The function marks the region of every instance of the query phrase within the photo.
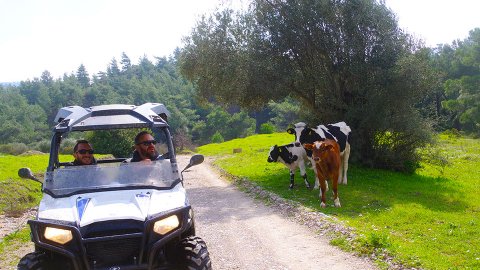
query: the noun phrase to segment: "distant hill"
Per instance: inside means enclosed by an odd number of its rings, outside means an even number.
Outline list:
[[[21,83],[19,82],[0,82],[1,87],[2,86],[6,86],[4,87],[9,86],[17,86]]]

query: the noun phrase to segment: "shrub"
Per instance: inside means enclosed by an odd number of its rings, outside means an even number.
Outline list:
[[[259,131],[260,134],[271,134],[275,132],[276,130],[275,126],[271,123],[264,123],[262,124],[261,125]]]
[[[445,131],[441,133],[445,135],[446,135],[451,139],[459,138],[461,136],[460,131],[456,130],[458,129],[452,128],[451,129],[445,130]]]
[[[50,146],[51,142],[48,140],[43,140],[38,142],[33,145],[33,149],[37,150],[44,153],[49,153],[50,151]]]
[[[0,145],[0,152],[3,153],[13,155],[19,155],[29,150],[28,146],[26,144],[22,143],[10,143],[8,144]]]
[[[224,142],[224,138],[223,137],[218,130],[211,138],[211,142],[214,143],[220,143]]]
[[[76,140],[72,138],[68,138],[63,140],[59,150],[60,155],[61,154],[71,154],[73,153],[73,149],[76,143]]]

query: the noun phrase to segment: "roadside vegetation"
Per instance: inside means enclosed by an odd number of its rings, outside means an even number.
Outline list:
[[[247,179],[267,190],[277,194],[284,198],[300,203],[314,211],[320,211],[335,217],[354,230],[357,235],[356,239],[350,240],[342,235],[333,235],[331,243],[347,250],[366,255],[374,255],[380,266],[385,266],[383,260],[387,255],[393,257],[396,262],[410,268],[441,269],[480,269],[480,233],[478,229],[480,217],[480,193],[479,189],[480,177],[480,143],[478,139],[462,138],[451,135],[440,135],[438,145],[421,150],[424,161],[414,174],[406,174],[351,165],[348,174],[348,185],[339,185],[339,192],[342,208],[333,208],[333,200],[329,191],[329,208],[320,209],[318,190],[306,190],[298,171],[296,175],[296,187],[292,190],[288,190],[289,178],[288,168],[278,163],[268,163],[267,158],[270,146],[290,143],[295,138],[285,133],[275,133],[248,137],[217,144],[210,144],[198,148],[199,153],[216,157],[215,164],[233,176]],[[310,168],[308,176],[312,184],[314,177],[313,172]],[[233,149],[243,149],[240,153],[233,154]]]

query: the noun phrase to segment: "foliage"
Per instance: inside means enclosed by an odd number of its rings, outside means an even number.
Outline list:
[[[185,147],[194,148],[195,144],[208,143],[213,135],[218,129],[225,138],[243,137],[253,133],[251,125],[256,123],[246,112],[235,109],[228,111],[217,106],[199,105],[194,97],[195,91],[193,85],[183,79],[177,70],[175,58],[158,57],[156,63],[150,62],[146,57],[142,57],[137,64],[133,64],[124,52],[121,57],[120,66],[114,57],[108,66],[107,71],[94,74],[91,80],[85,66],[80,65],[75,74],[67,75],[60,79],[54,80],[48,71],[44,71],[41,76],[30,81],[23,81],[17,86],[8,86],[0,92],[2,114],[0,118],[0,144],[15,142],[26,143],[30,148],[48,151],[50,145],[45,140],[51,140],[47,125],[53,125],[54,118],[59,108],[72,105],[87,107],[98,105],[119,103],[139,105],[148,102],[161,102],[172,112],[169,120],[175,144],[181,149]],[[120,149],[115,149],[117,155],[130,153],[131,141],[125,140]],[[70,144],[62,148],[62,153],[71,154]],[[102,142],[101,151],[112,151],[108,147],[103,150],[106,143]],[[201,123],[208,123],[208,130],[202,129]]]
[[[356,238],[352,239],[348,236],[340,236],[333,241],[336,245],[365,254],[375,254],[376,258],[381,258],[387,254],[407,268],[440,269],[462,268],[475,269],[480,267],[480,232],[478,228],[478,216],[480,201],[480,192],[477,187],[480,180],[480,156],[478,152],[480,141],[474,139],[459,137],[452,139],[447,135],[440,135],[438,145],[418,150],[438,153],[448,161],[440,171],[438,165],[422,161],[415,174],[405,174],[351,165],[349,169],[349,178],[348,185],[339,187],[339,195],[342,205],[341,209],[333,207],[333,198],[327,198],[331,205],[324,209],[320,207],[317,190],[307,190],[301,183],[301,177],[297,174],[297,186],[292,190],[288,189],[289,172],[283,164],[267,163],[266,158],[271,145],[289,143],[292,137],[285,133],[257,135],[229,141],[219,144],[206,145],[198,148],[199,153],[216,157],[215,164],[230,174],[243,179],[247,179],[267,190],[275,193],[282,197],[299,203],[314,211],[318,211],[333,216],[347,226],[352,228]],[[232,148],[242,148],[243,152],[232,155]],[[307,169],[308,179],[313,180],[313,170]],[[388,143],[388,137],[381,142]]]
[[[256,0],[246,13],[235,13],[231,10],[222,10],[200,20],[188,39],[179,61],[182,74],[196,84],[199,95],[205,100],[214,100],[229,106],[239,105],[245,108],[259,108],[271,101],[278,102],[289,96],[301,104],[301,108],[313,126],[341,121],[346,121],[352,128],[354,135],[351,139],[356,149],[352,159],[368,165],[410,172],[418,161],[414,149],[429,142],[429,126],[420,115],[416,105],[425,95],[429,94],[431,81],[435,81],[437,74],[433,72],[426,51],[418,50],[414,41],[399,28],[394,15],[383,3],[372,0],[352,1],[274,1]],[[383,133],[388,132],[399,135],[398,147],[380,147],[374,143],[377,132]],[[391,161],[397,161],[393,167]]]
[[[302,108],[301,104],[297,101],[287,96],[282,102],[277,102],[271,101],[268,103],[268,107],[271,111],[271,117],[270,121],[274,124],[277,130],[285,130],[295,123],[302,122],[308,122],[309,117],[306,112],[302,112]]]
[[[0,153],[8,154],[13,155],[19,155],[27,151],[28,149],[27,145],[26,145],[23,143],[8,143],[10,144],[6,144],[0,145]]]
[[[2,112],[0,115],[0,144],[15,142],[19,142],[27,144],[36,141],[45,136],[47,129],[45,122],[45,114],[40,106],[36,105],[31,105],[27,103],[27,99],[15,90],[9,89],[5,91],[0,91],[0,111]]]
[[[273,124],[269,123],[265,123],[261,125],[260,129],[259,134],[270,134],[275,132],[276,130],[275,131],[275,126]]]
[[[217,131],[213,136],[212,134],[211,143],[220,143],[224,142],[224,138],[223,137],[220,133],[220,132]]]
[[[436,68],[444,74],[443,79],[443,85],[441,93],[438,97],[444,111],[442,112],[448,119],[447,126],[473,133],[480,134],[480,86],[480,28],[476,28],[471,30],[468,37],[462,41],[458,40],[453,42],[452,45],[442,45],[437,48],[432,57]]]
[[[122,129],[120,130],[96,131],[87,132],[86,136],[87,140],[91,143],[93,148],[97,153],[106,154],[111,154],[115,157],[131,157],[134,145],[134,139],[137,134],[142,130],[140,129]]]
[[[210,113],[207,114],[204,121],[197,122],[192,129],[192,135],[200,144],[205,143],[210,143],[214,134],[218,133],[226,140],[230,140],[239,137],[245,137],[254,134],[255,130],[255,119],[249,117],[245,111],[241,111],[229,114],[226,110],[219,106],[211,105],[210,108]]]

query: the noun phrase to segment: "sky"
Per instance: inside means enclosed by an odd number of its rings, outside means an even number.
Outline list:
[[[0,0],[0,82],[16,82],[40,77],[43,71],[48,70],[55,79],[75,72],[82,63],[90,75],[106,70],[112,59],[120,60],[124,51],[133,64],[137,64],[139,59],[145,56],[155,63],[155,57],[169,57],[176,48],[182,46],[182,37],[188,36],[201,15],[211,13],[218,5],[243,2],[244,0],[77,0]],[[423,40],[427,46],[433,47],[440,43],[449,44],[454,40],[468,38],[468,32],[476,27],[480,27],[480,0],[385,0],[386,4],[397,16],[400,26],[414,36]]]

